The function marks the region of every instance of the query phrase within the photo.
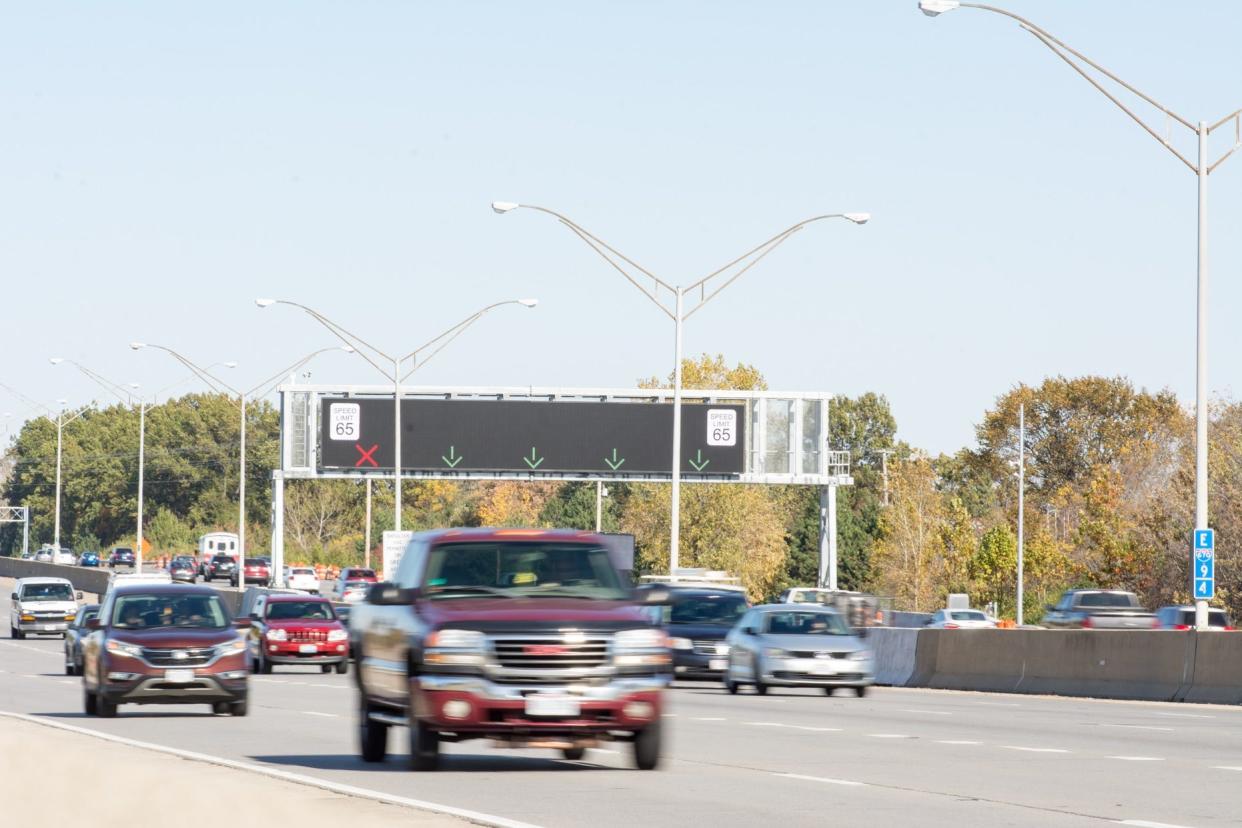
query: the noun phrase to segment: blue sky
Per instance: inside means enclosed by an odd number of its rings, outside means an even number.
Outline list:
[[[1015,23],[972,9],[929,20],[908,0],[897,2],[296,2],[5,4],[0,30],[0,276],[4,382],[40,400],[99,397],[88,379],[46,358],[69,356],[116,380],[159,389],[184,374],[166,355],[128,350],[131,339],[167,344],[200,361],[239,360],[231,379],[248,386],[331,339],[308,318],[287,308],[255,309],[254,296],[278,296],[306,302],[392,351],[407,351],[482,304],[519,295],[539,297],[538,309],[505,308],[482,321],[416,376],[425,385],[624,386],[672,367],[672,325],[565,229],[537,213],[492,214],[494,198],[540,204],[565,212],[670,282],[690,282],[791,223],[819,212],[872,211],[868,226],[826,221],[799,234],[687,322],[686,353],[710,352],[757,365],[775,389],[881,392],[891,399],[903,439],[938,453],[973,443],[973,426],[1001,392],[1051,375],[1118,374],[1193,401],[1195,182],[1193,174]],[[1013,2],[1008,4],[1191,120],[1215,120],[1242,104],[1239,3]],[[1225,396],[1242,389],[1242,258],[1236,231],[1242,212],[1242,160],[1232,159],[1211,176],[1211,389]],[[380,379],[362,360],[341,353],[315,362],[313,382],[371,382]],[[0,412],[29,413],[20,401],[0,391]],[[1213,156],[1229,148],[1231,129],[1213,136]],[[1193,153],[1194,137],[1178,129],[1178,147]]]

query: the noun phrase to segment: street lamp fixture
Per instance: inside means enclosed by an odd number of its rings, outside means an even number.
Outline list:
[[[935,17],[943,13],[959,8],[961,4],[958,0],[922,0],[919,4],[919,9],[926,15],[930,17]]]
[[[521,206],[520,204],[512,202],[500,201],[493,201],[491,204],[491,208],[498,214],[503,214],[511,211]]]

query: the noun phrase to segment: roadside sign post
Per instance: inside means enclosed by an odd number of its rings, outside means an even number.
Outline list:
[[[1193,553],[1192,560],[1192,589],[1196,607],[1196,622],[1201,617],[1206,618],[1206,605],[1214,596],[1215,575],[1214,570],[1214,529],[1195,529],[1192,538]],[[1200,604],[1204,611],[1199,613]]]
[[[382,579],[388,581],[393,580],[403,554],[414,532],[407,530],[387,530],[382,533],[382,560],[383,566]]]

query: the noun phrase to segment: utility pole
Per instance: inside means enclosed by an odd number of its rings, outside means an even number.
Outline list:
[[[1019,469],[1018,502],[1017,547],[1017,593],[1016,622],[1019,627],[1024,623],[1023,603],[1024,597],[1023,581],[1024,575],[1024,457],[1025,435],[1024,404],[1020,404],[1019,413]]]

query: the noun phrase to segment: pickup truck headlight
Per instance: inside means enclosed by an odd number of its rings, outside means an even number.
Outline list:
[[[280,641],[286,641],[288,636],[286,630],[282,628],[269,629],[266,633],[267,640]]]
[[[328,633],[327,640],[329,642],[339,642],[347,640],[348,636],[347,632],[343,630],[332,630]]]
[[[483,633],[477,630],[457,629],[444,629],[432,633],[426,640],[426,647],[431,648],[463,649],[480,651],[484,649],[486,639]]]
[[[680,637],[675,637],[670,639],[670,645],[673,649],[680,650],[689,650],[693,648],[693,643],[691,639]]]
[[[669,639],[663,631],[655,628],[642,628],[619,631],[615,637],[614,644],[615,650],[633,650],[667,648],[669,644]]]
[[[425,641],[426,652],[423,659],[427,664],[442,666],[468,666],[475,667],[483,665],[486,637],[481,631],[461,629],[445,629],[431,633]]]
[[[109,639],[106,644],[106,648],[109,653],[131,657],[140,658],[142,655],[142,647],[115,640]]]

